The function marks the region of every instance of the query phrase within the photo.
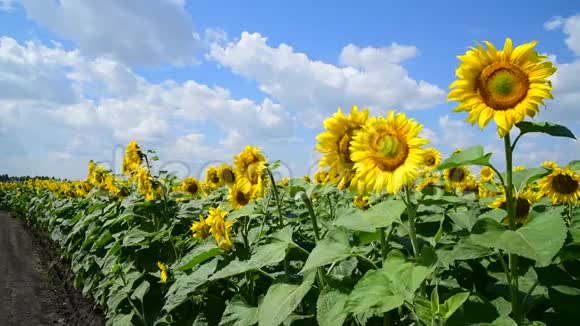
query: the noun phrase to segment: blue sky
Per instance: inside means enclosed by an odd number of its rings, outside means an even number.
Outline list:
[[[205,163],[215,160],[227,162],[248,143],[260,146],[271,160],[281,159],[287,165],[280,173],[297,177],[314,170],[319,156],[314,150],[316,134],[322,131],[321,120],[341,107],[347,111],[352,104],[371,108],[373,114],[384,114],[391,109],[404,112],[425,125],[425,136],[432,137],[432,145],[445,154],[456,148],[481,144],[494,153],[497,164],[502,164],[501,147],[493,123],[483,132],[463,122],[465,115],[450,112],[455,104],[446,102],[447,87],[453,80],[458,56],[478,42],[488,40],[501,48],[506,37],[511,37],[516,45],[538,39],[537,51],[550,55],[560,70],[553,78],[555,101],[547,101],[548,109],[536,119],[564,123],[574,132],[580,135],[580,112],[575,105],[580,101],[580,10],[569,1],[540,2],[518,1],[467,2],[463,1],[409,1],[396,3],[381,1],[337,2],[210,1],[202,2],[179,0],[147,1],[64,1],[0,0],[0,152],[4,157],[0,172],[14,175],[45,174],[71,178],[85,178],[88,159],[100,160],[117,170],[123,146],[133,138],[145,147],[159,150],[162,164],[171,161],[180,174],[199,175]],[[549,158],[563,164],[580,157],[579,142],[535,136],[524,141],[515,159],[519,164],[536,165]]]

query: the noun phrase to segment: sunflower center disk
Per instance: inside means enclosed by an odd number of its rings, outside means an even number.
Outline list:
[[[529,81],[527,75],[519,68],[509,63],[501,62],[497,62],[488,66],[483,70],[476,83],[476,88],[486,105],[496,110],[506,110],[514,108],[518,104],[525,99],[529,85]]]
[[[465,171],[463,169],[457,168],[451,168],[450,171],[449,176],[450,174],[450,180],[453,182],[461,182],[465,179],[466,175]]]
[[[428,156],[425,160],[425,164],[430,167],[431,165],[432,167],[435,163],[435,158],[432,156]]]
[[[566,194],[566,195],[574,193],[578,189],[579,183],[571,177],[567,175],[559,174],[561,175],[554,176],[552,184],[555,191],[561,194]]]
[[[382,170],[387,171],[392,171],[394,170],[404,163],[408,155],[408,147],[407,143],[403,140],[399,139],[396,135],[386,135],[378,140],[377,145],[377,164]]]
[[[250,199],[248,195],[247,197],[242,191],[237,191],[236,194],[236,201],[240,204],[244,206],[248,204]]]

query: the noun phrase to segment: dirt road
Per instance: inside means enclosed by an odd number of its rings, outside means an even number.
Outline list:
[[[79,325],[102,325],[102,317],[93,312],[92,305],[67,283],[62,275],[55,278],[54,274],[63,274],[60,270],[56,273],[53,269],[58,258],[49,247],[47,240],[33,235],[20,221],[10,216],[5,211],[0,211],[0,326]]]

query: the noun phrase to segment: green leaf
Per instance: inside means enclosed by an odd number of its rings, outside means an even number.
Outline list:
[[[580,171],[580,160],[574,160],[570,162],[565,166],[572,170],[576,171],[576,172]]]
[[[111,321],[111,325],[120,326],[130,326],[134,325],[132,322],[133,316],[134,318],[134,313],[131,313],[126,315],[124,314],[117,314]]]
[[[380,313],[392,310],[400,306],[404,303],[404,298],[400,295],[394,293],[390,283],[391,282],[384,270],[369,270],[358,282],[348,297],[345,306],[346,310],[351,313],[356,314],[368,312]]]
[[[301,272],[304,272],[320,266],[322,266],[350,258],[350,248],[348,234],[340,229],[337,229],[328,234],[324,239],[317,244],[310,254]]]
[[[179,271],[183,271],[191,269],[197,265],[202,263],[212,258],[221,254],[221,249],[218,248],[212,238],[211,241],[207,241],[200,245],[196,247],[180,261],[181,265],[174,270]]]
[[[255,202],[252,202],[247,205],[241,208],[230,213],[228,213],[227,218],[229,220],[237,220],[242,217],[248,216],[252,214],[256,211],[257,206]]]
[[[490,165],[489,161],[491,157],[491,153],[484,154],[483,146],[477,145],[464,150],[461,152],[451,156],[438,166],[436,170],[443,170],[455,167],[469,165],[477,165],[488,166]]]
[[[522,135],[523,134],[534,132],[544,133],[553,136],[558,137],[562,137],[576,139],[574,135],[567,127],[560,125],[547,122],[539,122],[523,121],[516,124],[516,127],[520,129]]]
[[[259,307],[259,326],[277,326],[285,320],[296,308],[310,289],[315,279],[316,271],[312,271],[305,274],[303,281],[300,285],[278,283],[271,286]]]
[[[288,247],[288,243],[284,242],[276,242],[264,245],[257,248],[256,251],[249,260],[241,261],[237,259],[231,262],[226,266],[214,274],[209,280],[216,280],[239,274],[248,271],[258,269],[265,266],[276,264],[283,260],[286,254],[286,250]]]
[[[362,215],[362,210],[350,207],[339,207],[335,213],[336,217],[334,224],[336,226],[341,226],[354,231],[371,232],[375,232],[376,228]]]
[[[123,246],[126,247],[131,246],[138,245],[142,242],[145,241],[146,237],[151,233],[138,229],[133,229],[127,233],[124,237],[123,242]]]
[[[574,242],[578,244],[580,244],[580,208],[577,208],[572,211],[571,218],[571,222],[569,230],[570,233]]]
[[[542,213],[532,211],[529,216],[529,222],[524,226],[515,231],[508,230],[499,223],[491,219],[485,218],[478,221],[474,227],[470,238],[474,243],[491,248],[496,248],[511,253],[526,257],[537,261],[538,267],[544,267],[550,264],[551,260],[563,246],[567,233],[566,226],[561,216],[562,206],[549,209]]]
[[[487,247],[481,246],[474,243],[467,238],[464,240],[457,243],[454,247],[452,253],[453,259],[458,260],[465,260],[476,259],[492,255],[494,252],[493,250]]]
[[[401,223],[401,215],[406,211],[406,206],[404,202],[400,200],[391,199],[380,203],[361,213],[361,214],[373,227],[378,228],[389,227],[393,223]]]
[[[513,171],[512,176],[512,183],[514,187],[518,192],[522,191],[525,186],[537,180],[550,173],[548,169],[541,167],[537,168],[533,168],[527,169],[523,171]],[[504,178],[506,177],[504,174]]]
[[[392,250],[387,257],[382,268],[387,274],[392,283],[393,289],[411,303],[413,299],[414,293],[428,276],[432,274],[435,268],[435,264],[425,265],[421,265],[416,262],[410,261],[398,250]],[[428,259],[424,257],[424,260],[434,264],[433,258],[437,257],[428,257]]]
[[[320,326],[326,326],[343,325],[348,313],[345,308],[346,303],[348,298],[348,294],[343,293],[338,290],[327,287],[319,296],[317,302],[317,321]]]
[[[145,295],[146,295],[150,288],[150,283],[146,280],[144,280],[134,291],[131,296],[132,299],[136,299],[143,303],[143,299]]]
[[[436,286],[432,292],[430,297],[431,309],[432,312],[436,313],[439,311],[439,307],[440,303],[439,304],[438,286]]]
[[[208,282],[208,278],[215,270],[217,266],[217,259],[215,259],[203,265],[202,265],[195,271],[189,275],[183,274],[176,277],[176,281],[171,285],[165,297],[166,301],[163,310],[168,313],[186,301],[194,294],[198,287],[202,286]]]
[[[491,323],[480,323],[470,324],[473,326],[517,326],[517,323],[512,319],[506,316],[504,317],[500,317],[495,320]]]
[[[445,306],[445,312],[446,310],[444,317],[445,320],[449,319],[463,304],[468,298],[470,294],[470,292],[463,292],[454,295],[448,299],[447,299],[443,305]]]
[[[259,317],[259,308],[251,306],[244,302],[241,295],[237,295],[229,301],[223,314],[219,326],[251,326],[258,323]]]

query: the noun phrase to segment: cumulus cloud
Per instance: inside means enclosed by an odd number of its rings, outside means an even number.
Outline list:
[[[162,63],[181,64],[189,64],[193,62],[193,53],[199,41],[195,34],[191,18],[185,9],[185,1],[165,0],[130,0],[120,1],[114,0],[84,1],[72,0],[50,1],[22,0],[22,4],[30,18],[63,38],[74,41],[83,53],[90,56],[110,58],[131,65],[157,66]]]
[[[553,94],[555,99],[548,104],[548,110],[541,112],[541,118],[550,120],[568,125],[569,127],[576,128],[580,127],[580,112],[577,105],[580,101],[580,68],[580,14],[566,18],[560,17],[555,17],[544,24],[544,27],[549,30],[561,29],[567,37],[565,41],[569,48],[577,57],[571,62],[565,63],[558,63],[555,56],[551,57],[558,69],[554,76],[551,79],[553,83]]]
[[[15,5],[16,1],[14,0],[0,0],[0,11],[11,11],[15,9]]]
[[[75,51],[68,51],[57,45],[48,47],[34,43],[20,44],[12,38],[1,38],[0,44],[0,147],[12,157],[4,162],[17,162],[16,156],[39,163],[38,172],[53,169],[53,174],[83,176],[88,159],[109,160],[114,152],[132,139],[136,139],[150,148],[155,148],[168,159],[181,158],[191,161],[230,156],[242,149],[242,145],[252,141],[266,145],[276,142],[295,138],[295,118],[280,105],[267,98],[260,103],[244,98],[236,99],[224,88],[207,86],[191,80],[180,82],[169,80],[159,83],[150,83],[118,61],[102,58],[90,59]],[[29,166],[15,164],[9,167],[12,174],[23,174]],[[211,135],[206,138],[194,138],[200,134]],[[67,158],[67,164],[54,164]],[[77,168],[71,170],[71,164],[78,164]]]
[[[394,43],[389,47],[381,48],[360,48],[351,44],[346,46],[340,55],[341,66],[334,65],[310,59],[306,54],[295,51],[291,46],[284,44],[274,47],[267,44],[267,38],[258,33],[243,32],[239,41],[225,44],[217,43],[211,46],[209,57],[236,73],[258,82],[260,89],[284,106],[296,112],[301,122],[310,127],[317,127],[323,118],[331,114],[339,107],[348,107],[355,105],[380,109],[393,108],[413,110],[430,108],[437,104],[444,102],[444,91],[434,84],[412,79],[400,63],[416,55],[417,51],[415,47],[401,45]]]

